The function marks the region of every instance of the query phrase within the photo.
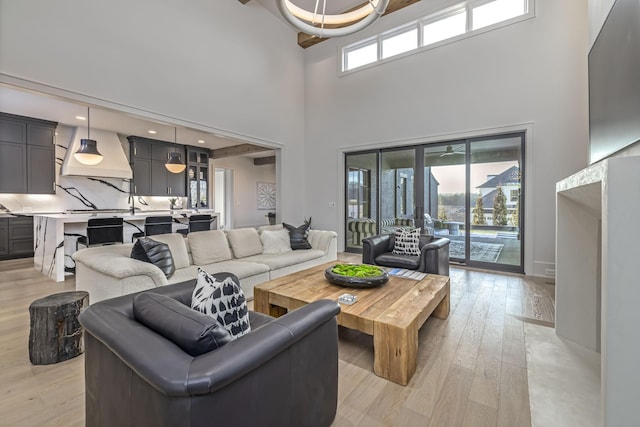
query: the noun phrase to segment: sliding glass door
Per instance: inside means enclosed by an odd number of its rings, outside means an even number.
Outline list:
[[[427,185],[424,186],[424,193],[426,220],[430,221],[430,225],[425,224],[429,233],[435,235],[449,238],[452,242],[450,246],[450,259],[454,261],[465,262],[465,234],[466,226],[465,221],[467,209],[466,198],[466,141],[454,141],[443,144],[432,144],[424,147],[424,172]]]
[[[362,238],[376,234],[377,230],[377,208],[378,156],[377,152],[349,154],[346,159],[346,239],[345,250],[359,252],[362,246]]]
[[[481,138],[473,138],[415,146],[346,154],[346,251],[361,252],[362,239],[373,235],[394,233],[401,228],[421,227],[422,233],[450,239],[450,260],[472,266],[518,272],[523,272],[523,172],[524,132]]]
[[[470,231],[468,238],[469,249],[468,262],[472,265],[485,266],[499,264],[505,270],[522,271],[523,262],[521,233],[522,221],[522,159],[524,134],[469,140],[471,161],[469,166],[470,174],[469,194],[471,207],[467,219]]]

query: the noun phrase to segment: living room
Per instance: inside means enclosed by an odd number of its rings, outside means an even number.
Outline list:
[[[278,219],[295,222],[312,215],[314,228],[338,232],[339,252],[345,249],[344,155],[349,152],[524,131],[526,176],[524,270],[526,280],[553,281],[547,271],[556,270],[556,183],[589,165],[587,53],[613,2],[609,1],[529,1],[535,17],[382,64],[344,74],[340,73],[340,48],[459,2],[446,0],[417,2],[386,16],[368,28],[354,35],[327,40],[303,51],[296,42],[296,32],[275,14],[273,1],[192,2],[188,5],[145,2],[89,3],[0,0],[0,83],[185,126],[192,126],[281,150],[276,177]],[[507,285],[513,276],[485,276],[461,268],[452,274],[452,282],[483,279]],[[12,272],[11,286],[19,286],[23,272]],[[368,363],[368,356],[359,353],[353,359],[355,365]],[[637,143],[622,154],[637,155],[640,151]],[[73,375],[81,375],[82,367],[74,366]],[[15,336],[8,325],[2,335]],[[61,382],[69,381],[69,376],[57,373]]]

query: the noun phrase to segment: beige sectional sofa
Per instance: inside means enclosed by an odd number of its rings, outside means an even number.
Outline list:
[[[224,231],[216,230],[189,233],[186,237],[176,233],[150,236],[155,240],[166,243],[170,248],[176,269],[175,273],[168,278],[153,264],[130,258],[132,244],[128,244],[92,247],[80,250],[73,255],[76,265],[76,289],[88,291],[91,303],[114,297],[170,284],[179,283],[195,279],[199,266],[209,273],[230,272],[235,274],[240,278],[241,284],[247,298],[252,300],[254,285],[337,259],[337,235],[334,231],[308,230],[308,240],[312,249],[278,251],[265,254],[267,242],[263,245],[264,238],[263,233],[278,230],[280,226],[267,226],[260,230],[249,228]]]

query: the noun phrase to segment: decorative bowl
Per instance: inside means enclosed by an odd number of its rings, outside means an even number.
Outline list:
[[[325,270],[325,277],[330,283],[341,286],[359,288],[370,288],[379,286],[385,283],[389,280],[389,276],[385,270],[379,267],[365,264],[337,264],[331,267],[330,267]],[[367,270],[377,269],[381,273],[376,275],[358,276],[339,274],[333,271],[335,268],[341,266],[346,266],[350,269],[357,269],[364,266]]]

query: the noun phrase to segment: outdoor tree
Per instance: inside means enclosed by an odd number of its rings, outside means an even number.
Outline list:
[[[497,225],[502,226],[507,225],[507,215],[506,198],[501,186],[498,186],[494,198],[493,221],[493,225]]]
[[[476,225],[482,225],[486,224],[486,222],[484,216],[484,209],[482,196],[479,195],[476,199],[476,205],[474,209],[473,210],[473,224]]]
[[[513,212],[512,213],[512,219],[511,221],[513,226],[518,227],[519,225],[519,206],[520,208],[519,197],[516,201],[515,208]]]
[[[438,219],[442,221],[447,221],[449,220],[446,213],[445,209],[441,206],[439,209],[438,214]]]

